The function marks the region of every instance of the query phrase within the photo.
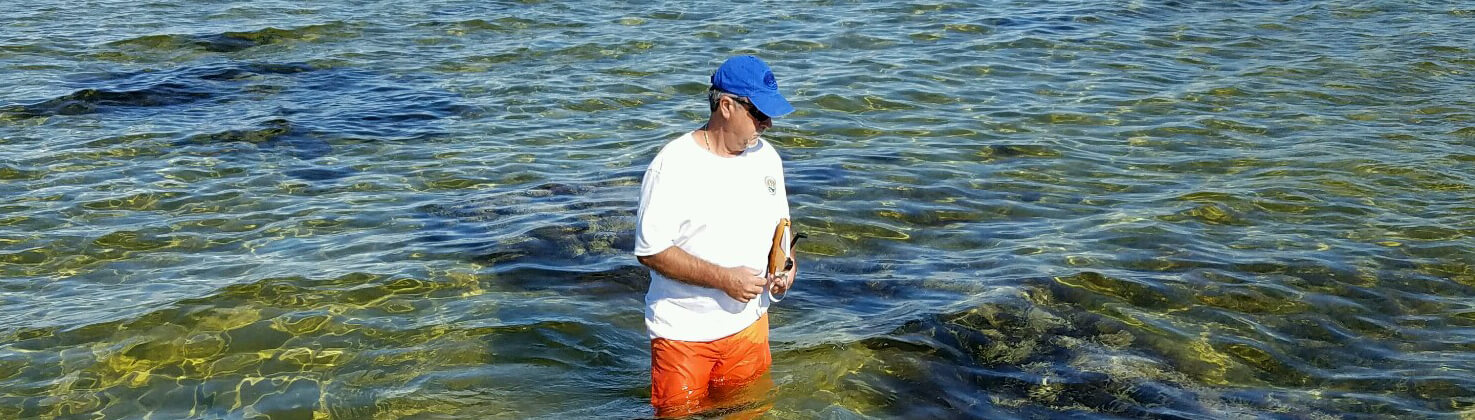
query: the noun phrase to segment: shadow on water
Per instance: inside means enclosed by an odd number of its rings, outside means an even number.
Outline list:
[[[188,67],[159,72],[112,73],[97,76],[84,76],[77,82],[87,87],[62,96],[31,104],[0,107],[0,118],[19,119],[91,114],[131,108],[144,108],[186,104],[214,99],[220,100],[239,88],[239,81],[254,75],[293,74],[312,71],[311,66],[245,63]]]
[[[323,68],[300,64],[224,62],[166,70],[79,76],[75,81],[81,88],[71,93],[36,103],[0,106],[0,116],[15,119],[114,112],[210,102],[217,104],[269,104],[275,115],[289,118],[296,124],[315,131],[336,132],[366,137],[399,138],[444,134],[429,127],[430,122],[450,117],[476,117],[480,109],[462,104],[458,95],[425,87],[435,81],[415,76],[398,77],[350,68]]]
[[[285,119],[270,119],[259,123],[257,128],[227,130],[219,132],[192,135],[178,141],[173,145],[179,147],[200,146],[218,150],[223,146],[229,146],[235,143],[242,143],[255,146],[260,150],[270,150],[280,148],[288,150],[291,155],[305,159],[320,157],[331,153],[331,145],[324,141],[315,139],[300,131],[294,132],[292,123]],[[288,170],[291,176],[308,175],[320,180],[333,179],[343,175],[329,176],[317,173],[325,170],[313,169]]]
[[[609,187],[596,183],[546,183],[523,189],[507,189],[467,200],[458,200],[421,205],[419,217],[427,224],[418,239],[433,254],[446,254],[492,266],[513,264],[523,260],[559,263],[562,267],[575,266],[603,269],[609,267],[610,257],[627,253],[633,246],[634,204],[628,188]]]
[[[243,144],[262,151],[277,150],[307,161],[331,154],[335,142],[394,141],[423,140],[446,135],[447,119],[478,116],[480,109],[463,104],[459,96],[430,87],[435,81],[415,76],[398,77],[352,68],[321,68],[303,64],[285,64],[225,62],[165,70],[79,76],[75,82],[83,87],[71,93],[35,103],[0,107],[0,120],[8,120],[96,114],[103,118],[185,118],[179,115],[217,112],[224,107],[248,110],[246,117],[236,121],[183,121],[187,124],[204,124],[213,127],[239,125],[244,122],[245,127],[188,135],[174,144],[180,147],[194,147],[196,152],[240,151]],[[291,171],[289,175],[308,180],[330,180],[348,175],[341,169],[308,168]]]
[[[192,50],[223,53],[231,53],[266,45],[317,40],[326,37],[347,38],[357,30],[353,25],[343,22],[328,23],[283,29],[271,27],[249,31],[194,35],[172,34],[144,36],[111,42],[107,46],[124,49],[167,50]]]

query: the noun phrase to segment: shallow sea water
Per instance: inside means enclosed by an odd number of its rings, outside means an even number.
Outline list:
[[[801,276],[795,292],[773,309],[773,418],[1034,418],[1071,416],[1173,418],[1475,418],[1475,75],[1475,3],[1427,1],[752,2],[673,5],[483,1],[379,2],[67,2],[42,0],[0,5],[0,405],[0,418],[624,418],[648,416],[648,353],[640,309],[648,277],[628,253],[640,174],[661,144],[704,121],[706,77],[725,57],[748,52],[768,60],[797,109],[765,135],[784,155],[795,224],[811,237],[800,246]]]

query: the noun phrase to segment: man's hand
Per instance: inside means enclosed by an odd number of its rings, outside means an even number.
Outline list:
[[[769,281],[761,271],[743,267],[721,267],[696,257],[677,247],[672,246],[656,254],[636,257],[642,264],[660,273],[668,278],[692,285],[717,289],[722,291],[730,297],[740,302],[746,303],[762,294]]]
[[[721,269],[722,280],[719,288],[732,298],[740,302],[746,303],[761,294],[767,281],[759,271],[744,267],[730,267]]]
[[[795,263],[790,266],[789,270],[781,274],[773,280],[770,291],[774,295],[779,296],[785,294],[792,285],[797,275],[797,263]],[[789,261],[793,262],[792,257]]]

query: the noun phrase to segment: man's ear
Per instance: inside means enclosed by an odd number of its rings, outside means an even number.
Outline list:
[[[735,100],[729,96],[723,95],[719,100],[718,110],[721,114],[724,120],[731,119],[732,113],[732,107],[729,105],[736,105]]]

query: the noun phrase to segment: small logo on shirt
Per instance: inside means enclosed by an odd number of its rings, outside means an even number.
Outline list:
[[[771,196],[776,194],[776,189],[777,185],[776,180],[772,177],[766,177],[764,181],[767,187],[768,192]]]

